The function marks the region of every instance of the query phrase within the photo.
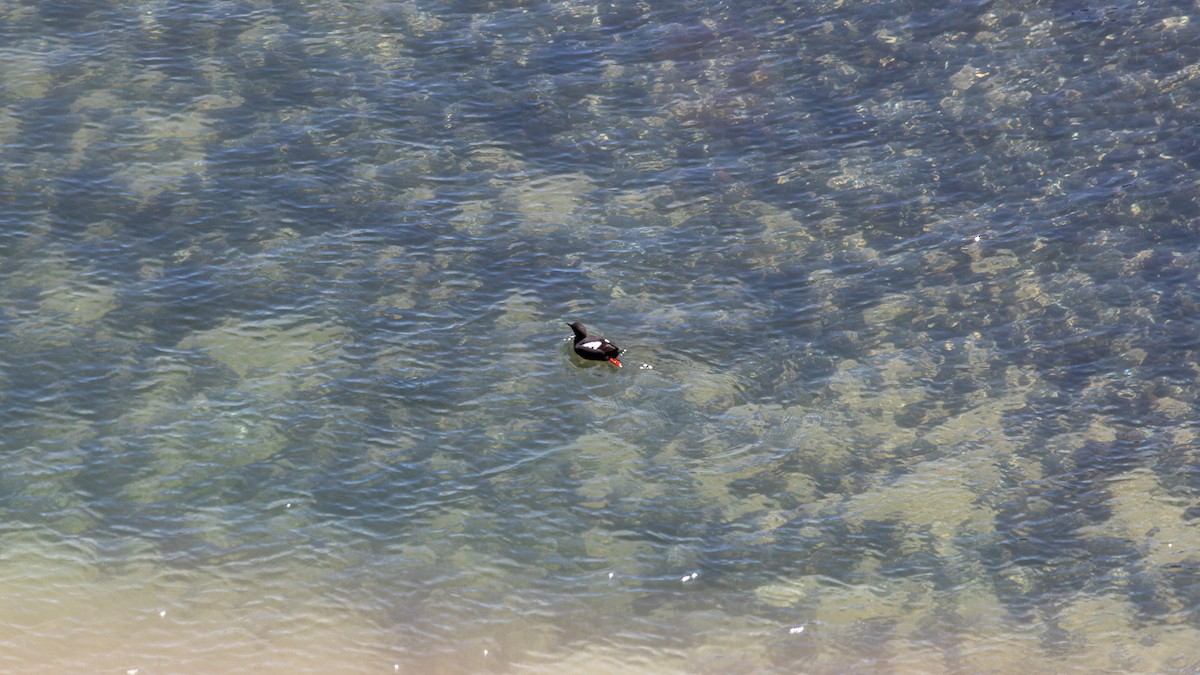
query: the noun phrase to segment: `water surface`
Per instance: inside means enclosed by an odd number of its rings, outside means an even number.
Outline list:
[[[1190,671],[1200,669],[1200,485],[1197,396],[1200,385],[1200,223],[1195,174],[1200,165],[1200,50],[1194,6],[1170,2],[1079,3],[601,2],[43,2],[0,1],[0,596],[0,668],[24,672],[771,672]],[[627,349],[622,370],[571,358],[565,321],[581,320]]]

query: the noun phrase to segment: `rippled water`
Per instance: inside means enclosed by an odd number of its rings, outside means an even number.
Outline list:
[[[0,669],[13,672],[908,672],[1200,670],[1200,364],[1200,37],[1195,3],[637,2],[76,2],[0,0]],[[564,322],[581,320],[624,347],[622,370],[573,358]]]

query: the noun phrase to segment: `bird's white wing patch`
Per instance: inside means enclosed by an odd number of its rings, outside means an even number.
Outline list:
[[[580,346],[587,349],[598,349],[604,342],[597,340],[582,343]]]

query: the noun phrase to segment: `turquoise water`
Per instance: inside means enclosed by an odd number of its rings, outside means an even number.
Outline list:
[[[1195,6],[1178,3],[953,3],[333,2],[0,2],[0,669],[9,672],[763,672],[1200,671],[1200,429],[1196,424],[1200,364],[1200,38]],[[572,358],[565,322],[580,320],[624,347],[622,369]]]

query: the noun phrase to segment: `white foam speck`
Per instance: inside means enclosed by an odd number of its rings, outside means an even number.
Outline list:
[[[805,629],[805,625],[801,625],[797,626],[789,627],[789,634],[798,634],[803,633]]]

